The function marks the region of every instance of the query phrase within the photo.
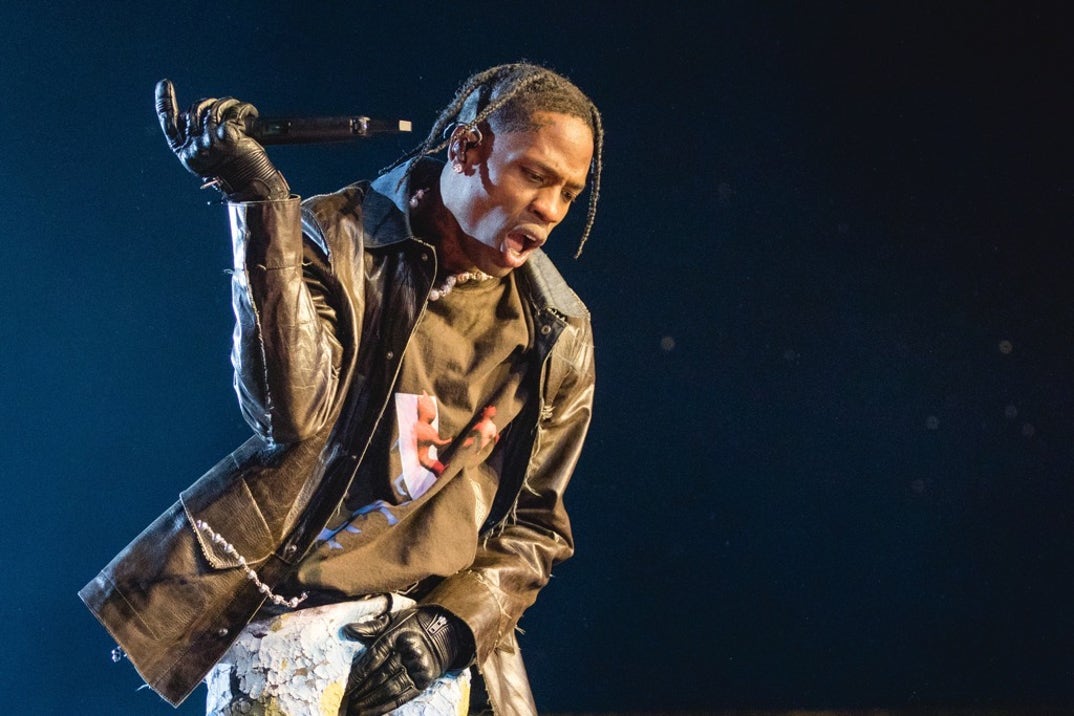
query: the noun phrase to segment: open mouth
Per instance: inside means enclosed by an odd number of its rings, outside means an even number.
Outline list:
[[[544,242],[528,232],[513,232],[508,235],[503,243],[501,252],[509,264],[516,267],[524,263],[530,253]]]

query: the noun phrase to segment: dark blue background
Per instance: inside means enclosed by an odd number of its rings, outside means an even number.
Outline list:
[[[204,95],[234,94],[273,114],[364,114],[412,119],[422,133],[466,74],[520,56],[548,63],[591,92],[607,124],[606,181],[596,229],[582,261],[571,261],[579,216],[559,231],[549,250],[593,311],[598,341],[599,401],[591,438],[569,495],[579,549],[523,620],[523,646],[540,706],[551,711],[854,706],[1074,704],[1071,595],[1074,584],[1074,434],[1072,364],[1072,22],[1061,4],[888,4],[472,3],[199,3],[194,5],[57,2],[4,8],[0,124],[3,466],[0,709],[6,713],[171,713],[128,667],[108,662],[111,644],[74,593],[187,485],[247,435],[230,391],[227,219],[169,154],[152,111],[152,86],[164,75],[175,81],[183,104]],[[305,196],[372,175],[415,141],[416,137],[331,147],[276,147],[271,155]],[[203,712],[200,691],[180,712]]]

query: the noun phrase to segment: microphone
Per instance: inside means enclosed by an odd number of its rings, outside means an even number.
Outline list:
[[[412,123],[408,120],[389,120],[375,119],[365,116],[339,116],[337,117],[262,117],[246,119],[246,134],[264,145],[274,145],[346,141],[358,138],[369,138],[376,134],[392,134],[412,131]]]

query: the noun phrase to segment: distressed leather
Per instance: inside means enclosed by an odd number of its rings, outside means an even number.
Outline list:
[[[182,703],[265,601],[234,558],[193,527],[203,519],[229,540],[269,586],[276,587],[309,549],[344,495],[390,397],[400,359],[428,297],[436,267],[435,251],[410,233],[400,168],[371,184],[363,182],[300,204],[297,199],[230,205],[236,263],[233,279],[235,384],[242,412],[256,434],[182,493],[179,500],[127,546],[79,594],[120,645],[147,683],[172,705]],[[497,714],[537,714],[514,633],[519,618],[551,576],[552,567],[573,554],[573,540],[563,498],[591,419],[594,378],[592,335],[588,312],[542,252],[536,252],[517,273],[533,330],[535,370],[528,371],[540,400],[530,402],[501,438],[508,441],[504,469],[476,559],[467,569],[443,579],[420,601],[440,605],[466,622],[475,636],[477,661]],[[423,162],[414,175],[440,170]]]

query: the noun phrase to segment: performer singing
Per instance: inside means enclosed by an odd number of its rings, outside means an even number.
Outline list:
[[[192,486],[79,593],[152,688],[177,705],[208,675],[210,713],[272,713],[380,714],[440,691],[465,703],[467,667],[476,664],[475,707],[486,696],[496,714],[537,714],[513,632],[520,617],[574,545],[563,497],[590,422],[594,379],[592,335],[588,311],[540,249],[588,183],[588,210],[578,254],[593,226],[601,176],[603,128],[596,106],[568,79],[539,65],[523,63],[497,66],[471,76],[441,113],[424,142],[374,180],[300,202],[260,145],[244,131],[254,106],[230,98],[202,100],[180,112],[171,82],[157,84],[157,110],[168,144],[185,167],[226,194],[232,227],[235,385],[242,413],[256,434]],[[327,674],[340,658],[346,663],[341,680]]]

